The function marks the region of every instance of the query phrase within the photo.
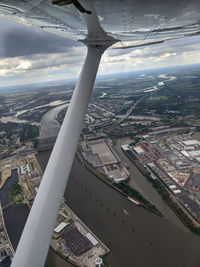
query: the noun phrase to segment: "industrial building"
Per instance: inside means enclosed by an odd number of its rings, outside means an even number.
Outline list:
[[[180,142],[182,145],[187,147],[192,146],[196,146],[194,147],[198,146],[196,147],[200,146],[200,142],[197,140],[188,140]]]
[[[59,224],[54,230],[54,231],[56,234],[60,234],[66,227],[68,224],[63,222]]]
[[[189,153],[191,157],[195,158],[200,156],[200,150],[196,150],[188,152]]]
[[[96,168],[101,172],[105,174],[111,179],[115,182],[118,183],[123,180],[127,178],[129,174],[127,170],[124,166],[122,166],[121,160],[112,146],[109,142],[110,141],[106,141],[103,139],[98,139],[98,140],[87,142],[83,142],[82,145],[82,152],[86,160],[89,162]]]
[[[21,171],[22,176],[23,175],[30,172],[30,168],[28,164],[27,164],[25,165],[24,165],[20,167]]]
[[[87,238],[93,245],[94,246],[98,245],[99,243],[93,236],[92,234],[88,232],[85,236],[87,237]]]
[[[136,146],[135,148],[134,146],[134,150],[139,154],[144,153],[144,151],[140,146]]]
[[[85,148],[83,144],[82,146],[84,148],[84,152],[87,153],[87,157],[94,167],[101,167],[106,165],[119,163],[120,161],[119,157],[111,150],[108,144],[105,140],[102,139],[98,140],[92,141],[85,143]]]

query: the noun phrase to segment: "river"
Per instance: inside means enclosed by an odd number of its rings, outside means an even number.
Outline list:
[[[138,191],[142,193],[142,195],[152,203],[164,214],[165,218],[171,221],[181,228],[185,231],[189,231],[182,223],[167,204],[165,203],[160,195],[157,191],[138,169],[129,159],[123,152],[121,149],[121,145],[128,144],[132,142],[133,141],[129,138],[121,138],[117,140],[116,139],[116,143],[115,147],[121,158],[127,163],[128,163],[131,180],[130,178],[130,185],[137,189]]]
[[[200,238],[187,230],[181,224],[170,218],[169,214],[162,218],[148,211],[141,207],[137,207],[123,196],[100,180],[91,173],[75,158],[70,177],[65,194],[65,198],[68,204],[87,226],[110,248],[111,252],[106,258],[111,265],[117,267],[131,266],[174,267],[199,267],[200,259],[199,249],[200,245]],[[64,261],[57,264],[59,256],[51,251],[45,267],[56,266],[63,267],[68,266]],[[49,152],[41,152],[37,157],[43,169],[49,156]],[[143,189],[145,195],[151,194],[147,191],[152,187],[146,184]],[[137,188],[142,187],[142,182]],[[155,190],[150,192],[155,195]],[[150,197],[154,200],[154,195]],[[135,181],[135,185],[139,181]],[[54,266],[51,262],[55,262]],[[172,212],[171,216],[174,216]]]
[[[56,119],[59,112],[63,109],[69,105],[69,103],[67,103],[56,107],[52,109],[43,116],[40,123],[40,138],[46,138],[54,136],[57,136],[60,128],[60,124],[59,123]]]
[[[144,93],[149,92],[151,92],[156,91],[160,89],[160,87],[164,86],[166,82],[172,81],[178,78],[175,76],[169,76],[169,77],[165,74],[161,74],[157,77],[160,78],[166,79],[165,80],[158,82],[157,85],[153,86],[140,90],[141,91],[146,92]]]
[[[47,104],[45,104],[28,109],[23,109],[19,111],[17,111],[14,115],[8,116],[2,116],[0,117],[0,121],[4,123],[12,122],[17,123],[29,123],[29,121],[18,118],[21,115],[29,111],[29,112],[35,110],[39,109],[43,107],[51,106],[52,107],[57,106],[63,104],[67,102],[67,103],[70,101],[57,100],[55,101],[53,101]],[[33,124],[38,125],[39,125],[38,123],[34,122],[33,123]]]

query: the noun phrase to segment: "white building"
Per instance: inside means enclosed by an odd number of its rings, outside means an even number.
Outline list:
[[[30,168],[28,164],[27,164],[25,165],[24,165],[20,167],[21,171],[22,176],[23,175],[30,172]]]
[[[63,230],[66,228],[67,225],[68,224],[63,222],[59,224],[54,230],[55,233],[58,234]]]
[[[189,146],[200,146],[200,142],[197,140],[187,140],[185,141],[180,142],[183,144],[183,145],[188,147]]]
[[[135,146],[137,147],[134,147],[134,150],[139,154],[140,154],[144,153],[143,149],[139,146]]]
[[[94,246],[98,245],[99,242],[92,236],[94,235],[90,235],[92,234],[88,232],[85,236],[87,237],[87,238],[93,245]]]

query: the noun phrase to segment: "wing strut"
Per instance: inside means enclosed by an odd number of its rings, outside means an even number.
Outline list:
[[[65,117],[56,142],[47,166],[43,176],[41,184],[30,213],[17,249],[12,265],[12,267],[39,267],[44,265],[49,246],[50,241],[60,205],[68,179],[78,142],[85,114],[93,86],[103,50],[101,47],[88,46],[88,52],[78,81],[73,94],[67,113]]]
[[[89,0],[84,0],[83,3],[85,8],[92,11],[91,15],[85,14],[84,19],[88,29],[88,33],[87,38],[81,41],[88,47],[87,55],[81,72],[61,128],[45,171],[38,191],[25,226],[12,263],[11,267],[40,267],[44,266],[45,261],[49,246],[50,241],[56,221],[57,215],[60,205],[68,180],[69,175],[78,143],[82,126],[90,97],[92,91],[101,57],[104,51],[116,41],[115,39],[107,35],[101,28],[94,8],[93,1]]]

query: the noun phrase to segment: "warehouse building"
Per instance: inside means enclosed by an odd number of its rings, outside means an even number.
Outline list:
[[[54,231],[56,234],[60,234],[66,227],[68,224],[63,222],[59,224],[54,230]]]
[[[101,172],[105,174],[111,179],[115,182],[118,183],[123,180],[127,179],[127,178],[129,174],[127,170],[123,165],[117,153],[109,142],[110,141],[105,141],[104,139],[100,139],[98,140],[87,142],[83,142],[82,145],[83,154],[87,161],[89,162],[96,168]]]
[[[25,165],[24,165],[20,167],[21,171],[22,176],[23,175],[30,172],[30,168],[28,164],[27,164]]]

